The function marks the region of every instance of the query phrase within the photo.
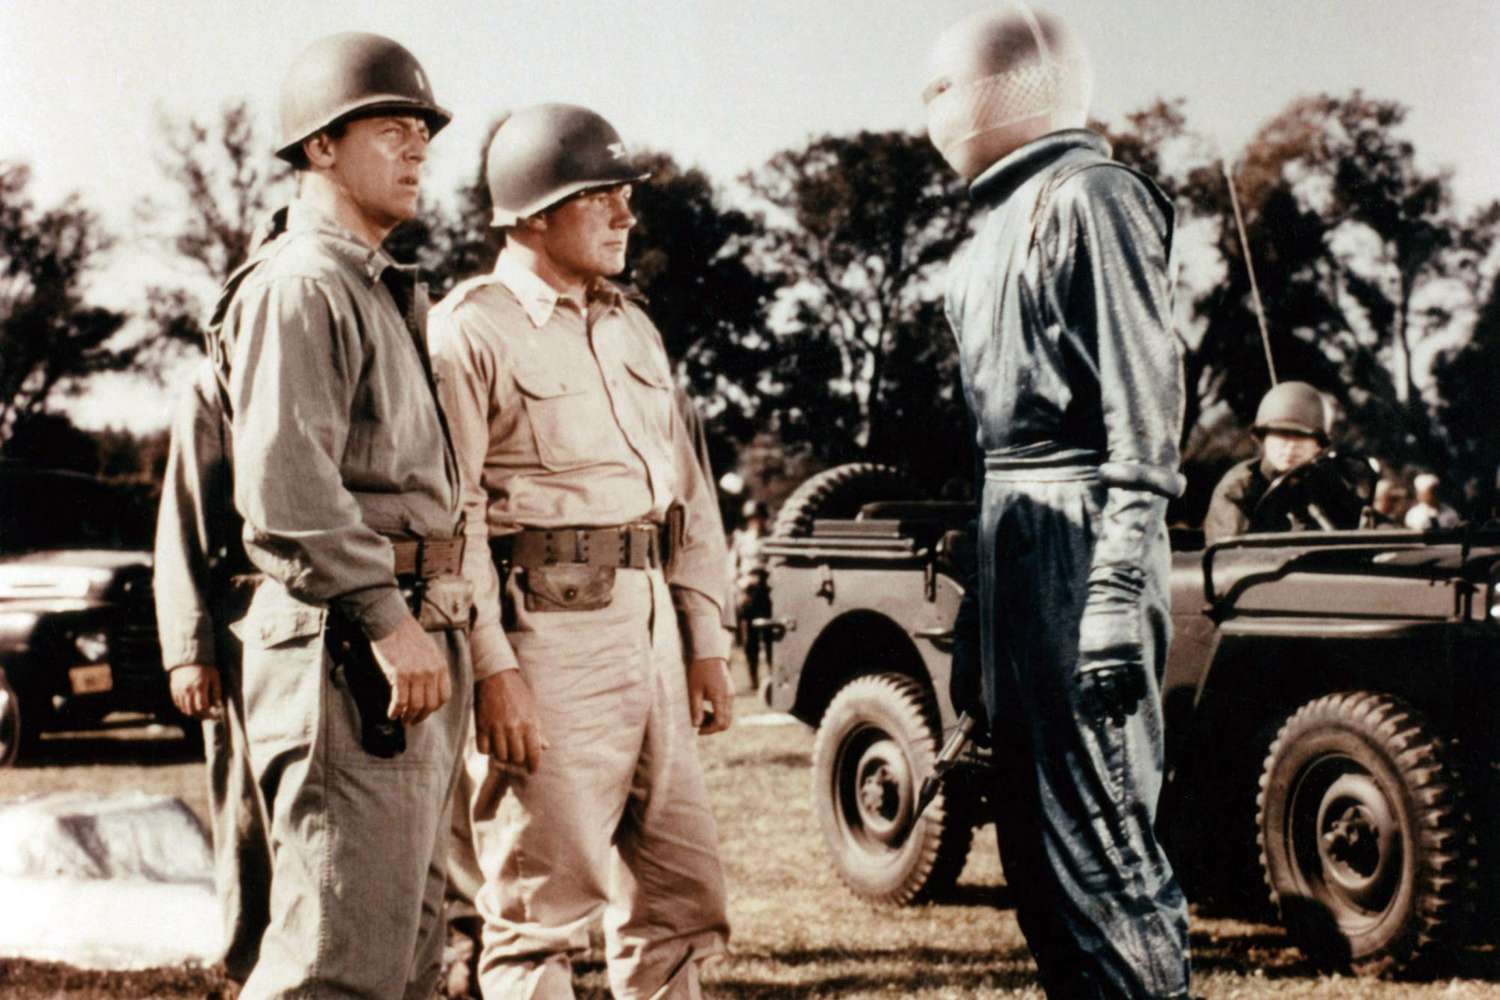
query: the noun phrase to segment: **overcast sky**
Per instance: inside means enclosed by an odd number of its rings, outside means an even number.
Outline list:
[[[0,134],[0,159],[24,159],[34,167],[33,193],[46,204],[75,189],[121,233],[129,229],[131,207],[159,183],[152,155],[153,115],[210,115],[228,99],[246,97],[270,124],[281,74],[297,51],[321,34],[365,29],[390,35],[414,51],[455,120],[431,147],[427,188],[444,193],[474,174],[485,126],[505,108],[553,99],[588,104],[612,119],[630,145],[661,148],[727,183],[779,150],[826,132],[922,127],[921,90],[927,45],[949,23],[986,5],[980,0],[677,0],[420,3],[408,0],[361,3],[267,2],[0,0],[0,93],[7,95]],[[1231,154],[1292,97],[1320,91],[1398,99],[1412,108],[1406,130],[1426,166],[1452,165],[1460,198],[1469,205],[1500,196],[1500,1],[1478,0],[1056,0],[1048,6],[1070,19],[1094,56],[1096,115],[1111,121],[1160,97],[1186,97],[1189,124],[1214,135]],[[125,422],[119,403],[105,398],[77,415],[90,424]],[[136,305],[140,293],[118,279],[97,293],[114,306]],[[160,423],[163,403],[133,408],[132,427]]]

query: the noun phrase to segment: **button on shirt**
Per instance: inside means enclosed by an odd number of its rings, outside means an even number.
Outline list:
[[[561,295],[511,254],[503,250],[492,273],[459,284],[432,312],[430,325],[439,389],[458,457],[468,536],[464,570],[475,585],[479,620],[471,637],[476,679],[516,666],[516,657],[501,627],[499,581],[488,554],[488,537],[529,529],[615,526],[643,520],[661,523],[674,500],[685,504],[686,536],[669,579],[693,658],[727,656],[728,637],[722,626],[721,596],[726,556],[715,496],[697,463],[692,442],[675,404],[672,379],[658,330],[617,285],[596,281],[584,302]]]
[[[456,470],[425,365],[419,320],[408,314],[421,299],[410,272],[305,203],[293,203],[286,232],[275,251],[244,280],[224,316],[222,352],[228,359],[236,506],[245,520],[246,553],[258,569],[281,582],[299,601],[336,604],[374,640],[392,632],[409,613],[397,587],[390,536],[452,537],[458,519]],[[407,300],[398,305],[392,286]]]

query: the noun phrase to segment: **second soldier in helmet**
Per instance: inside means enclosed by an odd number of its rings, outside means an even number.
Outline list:
[[[722,613],[725,546],[716,503],[674,400],[672,377],[659,333],[625,290],[606,279],[623,271],[631,227],[631,185],[642,180],[608,121],[584,108],[552,103],[519,110],[500,124],[487,155],[487,181],[505,243],[492,273],[461,283],[432,314],[433,351],[460,466],[469,536],[464,568],[477,588],[478,620],[471,637],[476,675],[476,754],[468,762],[473,840],[482,882],[475,901],[485,926],[478,974],[486,997],[571,997],[570,956],[586,947],[591,920],[603,909],[610,981],[617,997],[697,997],[700,962],[723,949],[728,934],[724,879],[694,735],[728,727],[732,705]]]
[[[1260,442],[1261,453],[1232,467],[1215,487],[1204,523],[1205,542],[1210,544],[1232,536],[1259,530],[1282,530],[1303,526],[1282,517],[1278,523],[1270,523],[1265,515],[1257,513],[1273,481],[1316,458],[1328,444],[1329,411],[1321,393],[1308,383],[1292,381],[1274,386],[1260,401],[1252,431]]]

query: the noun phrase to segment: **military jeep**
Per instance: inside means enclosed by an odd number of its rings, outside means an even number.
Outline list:
[[[1167,737],[1167,778],[1160,807],[1159,829],[1192,899],[1255,914],[1268,896],[1294,944],[1319,963],[1369,974],[1409,972],[1441,962],[1476,917],[1494,846],[1497,681],[1500,667],[1500,526],[1424,532],[1357,528],[1254,534],[1203,547],[1201,532],[1174,532],[1172,611],[1175,634],[1162,685]],[[901,904],[943,895],[963,869],[974,827],[1004,813],[1003,790],[984,780],[985,750],[973,746],[926,814],[912,823],[916,794],[955,718],[947,693],[953,621],[968,573],[959,543],[975,513],[973,504],[928,502],[892,468],[858,463],[832,469],[805,482],[784,504],[768,544],[773,614],[759,623],[775,652],[766,701],[817,729],[812,765],[814,805],[836,870],[852,892],[875,902]]]
[[[0,767],[10,766],[36,753],[43,732],[99,728],[115,712],[146,713],[163,722],[182,726],[185,721],[172,705],[157,638],[151,586],[152,512],[139,494],[84,474],[0,461]],[[183,726],[191,743],[202,733],[197,724]]]

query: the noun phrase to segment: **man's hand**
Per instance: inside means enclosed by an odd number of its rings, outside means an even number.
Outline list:
[[[446,657],[433,640],[409,614],[395,631],[381,639],[372,641],[371,646],[375,659],[391,685],[392,697],[387,713],[389,718],[409,724],[419,723],[447,702],[452,693]]]
[[[518,669],[508,669],[483,679],[475,684],[475,730],[477,749],[499,763],[524,767],[530,773],[535,773],[542,752],[551,746],[542,733],[533,697],[528,685]]]
[[[1097,667],[1081,670],[1078,676],[1078,691],[1079,705],[1086,717],[1097,720],[1108,719],[1114,726],[1123,726],[1127,717],[1133,714],[1146,694],[1146,686],[1142,666],[1133,663]]]
[[[724,658],[703,658],[692,661],[688,668],[688,693],[693,724],[703,736],[728,730],[733,720],[733,705],[732,684],[727,662]],[[705,698],[709,704],[708,713],[704,708]]]
[[[1094,570],[1090,576],[1089,594],[1079,625],[1079,662],[1076,683],[1077,706],[1085,717],[1096,720],[1107,719],[1116,726],[1123,725],[1126,718],[1134,713],[1147,692],[1145,651],[1141,636],[1143,615],[1139,603],[1145,584],[1145,572],[1134,566],[1110,566]]]
[[[222,703],[222,691],[219,671],[215,667],[198,664],[184,664],[172,667],[169,673],[169,684],[172,701],[180,712],[187,717],[201,720],[219,717]]]

